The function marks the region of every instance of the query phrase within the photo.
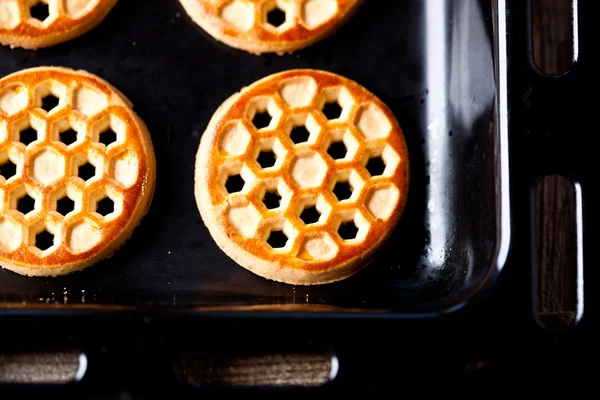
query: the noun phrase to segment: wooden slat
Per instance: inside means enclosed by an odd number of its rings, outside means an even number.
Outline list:
[[[80,372],[80,353],[74,350],[66,349],[65,350],[49,351],[4,353],[0,352],[0,384],[66,384],[75,381]]]
[[[564,72],[569,69],[573,57],[572,18],[571,8],[573,0],[532,0],[533,22],[533,55],[536,65],[544,72],[552,75],[556,75]]]
[[[550,175],[540,181],[536,189],[536,260],[537,282],[537,312],[540,320],[547,329],[560,330],[571,325],[576,321],[577,313],[577,267],[576,200],[575,188],[567,178],[557,175]]]
[[[336,368],[332,362],[332,355],[325,353],[270,353],[223,351],[196,351],[182,354],[178,360],[177,365],[178,374],[183,382],[196,385],[231,385],[254,386],[319,386],[329,381]]]

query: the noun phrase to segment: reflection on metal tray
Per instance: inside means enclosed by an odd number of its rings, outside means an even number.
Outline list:
[[[257,57],[221,45],[196,28],[175,1],[148,2],[138,1],[120,2],[102,25],[80,38],[55,47],[34,52],[0,47],[0,76],[37,65],[58,65],[85,69],[108,80],[130,98],[152,134],[157,156],[157,189],[151,210],[128,243],[111,258],[83,271],[59,278],[28,278],[0,270],[0,308],[118,309],[157,306],[201,311],[234,310],[337,312],[393,312],[397,314],[432,314],[458,306],[496,276],[505,261],[509,237],[508,189],[506,137],[502,91],[504,69],[504,33],[494,30],[495,2],[473,0],[371,1],[336,35],[294,55]],[[366,86],[390,106],[405,131],[411,158],[411,186],[407,210],[397,230],[371,266],[343,282],[316,287],[294,287],[265,280],[236,265],[215,244],[201,220],[193,195],[194,159],[200,136],[218,105],[231,94],[254,81],[274,72],[295,68],[318,68],[341,74]]]

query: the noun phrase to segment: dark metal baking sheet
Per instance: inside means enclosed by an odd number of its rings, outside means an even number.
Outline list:
[[[27,67],[51,65],[85,69],[109,81],[127,95],[151,132],[157,159],[157,191],[150,211],[129,241],[113,257],[83,271],[59,278],[28,278],[0,270],[0,308],[27,307],[115,309],[121,307],[194,307],[198,311],[250,306],[273,306],[270,310],[344,310],[362,312],[387,310],[402,314],[439,312],[461,304],[483,285],[492,282],[504,263],[509,230],[504,134],[499,123],[497,72],[499,53],[494,34],[494,2],[481,0],[367,1],[354,18],[334,36],[293,55],[254,56],[227,47],[213,40],[190,21],[177,1],[121,0],[102,24],[84,36],[52,48],[33,51],[0,47],[0,77]],[[389,105],[404,129],[410,152],[411,186],[406,214],[389,242],[370,267],[343,282],[317,287],[295,287],[265,280],[234,264],[213,242],[198,213],[193,193],[194,159],[201,134],[214,111],[232,93],[266,75],[291,68],[318,68],[341,74],[364,85]]]

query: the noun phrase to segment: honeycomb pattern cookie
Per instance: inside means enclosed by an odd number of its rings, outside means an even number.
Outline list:
[[[107,15],[118,0],[0,0],[0,43],[4,45],[33,49],[51,46],[78,37],[98,25]]]
[[[115,89],[99,78],[86,72],[59,68],[41,67],[18,72],[0,79],[0,265],[21,274],[43,276],[63,275],[86,267],[110,255],[127,240],[149,208],[155,186],[155,160],[150,136],[144,124],[132,110],[131,104]]]
[[[306,47],[331,34],[350,18],[362,0],[179,0],[192,20],[216,39],[230,46],[255,54],[292,52]]]
[[[409,160],[403,132],[390,110],[377,98],[357,83],[338,75],[316,70],[291,70],[266,77],[232,96],[217,110],[202,138],[196,160],[196,199],[203,220],[219,247],[241,266],[261,276],[285,283],[306,285],[328,283],[346,278],[365,266],[399,221],[405,206],[409,182]]]

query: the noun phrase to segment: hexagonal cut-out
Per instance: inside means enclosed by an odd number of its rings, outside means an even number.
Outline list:
[[[285,11],[277,7],[273,9],[267,13],[267,23],[272,26],[276,28],[282,26],[285,22],[287,18]]]
[[[378,156],[379,157],[374,157],[369,159],[367,163],[366,168],[370,175],[374,177],[382,175],[385,169],[385,164],[382,158]]]
[[[13,115],[21,111],[27,107],[28,101],[28,93],[27,89],[23,86],[17,86],[19,87],[4,89],[0,94],[0,110],[9,116]],[[0,12],[2,6],[0,4]],[[0,15],[0,20],[2,18]]]
[[[303,259],[309,261],[323,261],[331,259],[337,254],[339,249],[337,245],[328,233],[317,233],[306,238],[298,256]]]
[[[262,202],[266,209],[270,210],[287,209],[293,193],[293,191],[286,185],[284,180],[280,179],[271,179],[269,180],[263,181],[257,191],[258,200]]]
[[[227,216],[229,223],[243,236],[249,238],[253,237],[259,225],[261,219],[261,215],[251,203],[246,204],[248,205],[240,206],[235,206],[229,209]]]
[[[27,241],[30,251],[40,257],[44,257],[53,252],[58,246],[60,242],[60,236],[56,236],[56,227],[52,225],[48,225],[43,222],[39,222],[29,227]]]
[[[277,105],[274,99],[269,96],[260,96],[249,101],[246,112],[246,118],[251,121],[255,128],[261,130],[265,130],[274,129],[278,124],[282,114],[282,112]]]
[[[50,210],[58,212],[61,216],[67,216],[73,213],[81,210],[82,199],[82,195],[79,191],[67,186],[66,188],[62,187],[53,192],[50,197]]]
[[[364,185],[364,181],[361,177],[355,170],[351,169],[352,170],[346,170],[336,171],[335,175],[330,187],[338,201],[355,201],[358,197]]]
[[[43,109],[49,114],[51,114],[61,109],[64,101],[63,100],[66,96],[66,88],[62,83],[51,80],[39,84],[35,89],[35,103],[36,107]]]
[[[326,148],[328,153],[331,158],[337,161],[351,161],[356,155],[359,147],[359,143],[349,130],[345,129],[340,130],[336,129],[329,132],[323,148]]]
[[[31,18],[36,20],[42,22],[46,21],[50,16],[50,7],[46,0],[37,0],[32,3],[29,7],[29,11]]]
[[[262,16],[262,23],[264,27],[281,32],[289,28],[292,24],[292,19],[288,14],[288,10],[286,10],[287,3],[279,2],[276,0],[268,0],[263,3],[261,12]]]
[[[305,206],[302,210],[299,217],[303,222],[306,225],[314,224],[319,221],[322,215],[317,208],[316,205],[311,205],[309,206]]]
[[[20,225],[13,222],[7,219],[0,219],[0,250],[10,252],[15,250],[20,247],[22,240],[22,229]],[[1,6],[0,9],[1,12]]]
[[[274,167],[277,161],[277,157],[275,153],[271,150],[261,150],[257,158],[257,161],[261,167],[262,168],[264,169]]]
[[[94,213],[101,216],[106,220],[110,220],[115,218],[121,214],[122,210],[122,199],[118,194],[110,192],[99,191],[90,195],[89,201],[90,203],[89,210]]]
[[[106,95],[94,89],[83,86],[75,91],[74,108],[88,117],[91,117],[103,110],[108,106],[108,99]]]
[[[117,134],[110,128],[108,128],[108,129],[102,132],[100,132],[99,137],[99,142],[105,145],[105,146],[109,146],[117,141]]]
[[[106,146],[115,146],[123,144],[125,140],[127,131],[127,124],[117,116],[111,114],[108,118],[104,117],[92,127],[92,138],[94,142],[103,144]]]
[[[30,175],[32,178],[45,185],[50,185],[64,176],[65,170],[65,157],[51,148],[48,148],[33,156],[32,166],[30,170]]]
[[[366,197],[366,205],[368,210],[377,218],[384,220],[389,219],[396,208],[400,195],[399,189],[391,184],[385,184],[376,186],[370,189]]]
[[[281,230],[272,230],[269,235],[268,239],[267,240],[268,245],[274,249],[280,249],[286,247],[287,244],[289,239],[285,233]]]
[[[280,84],[279,92],[282,98],[291,109],[306,107],[312,103],[317,91],[317,85],[315,80],[311,77],[306,76],[304,77],[298,77],[287,79]]]
[[[59,133],[59,138],[61,143],[66,144],[64,145],[69,146],[77,141],[78,137],[78,132],[71,128],[68,128],[68,129],[64,131]]]
[[[86,182],[92,179],[96,176],[96,168],[93,164],[88,161],[86,161],[77,167],[77,176]]]
[[[256,129],[264,129],[269,127],[273,119],[269,113],[265,111],[260,112],[259,110],[254,116],[252,120],[252,124],[254,125]]]
[[[306,195],[299,198],[297,205],[295,207],[295,212],[298,217],[305,225],[320,224],[324,223],[327,219],[331,211],[331,207],[322,195],[316,198],[312,195]]]
[[[24,193],[17,201],[17,210],[23,214],[23,215],[27,215],[35,209],[35,199],[28,194],[29,193]]]
[[[299,187],[304,188],[316,187],[320,185],[325,177],[327,172],[327,165],[320,154],[312,152],[314,153],[309,153],[302,156],[298,156],[292,161],[290,173],[293,179],[298,185]]]
[[[66,118],[61,118],[53,123],[51,127],[51,137],[53,141],[62,143],[69,148],[73,148],[82,143],[85,138],[85,125],[82,121]]]
[[[38,133],[35,129],[31,127],[27,127],[19,132],[19,137],[18,141],[26,146],[38,140]]]
[[[327,150],[328,154],[335,160],[338,160],[345,159],[348,152],[348,150],[346,146],[343,142],[344,141],[338,141],[330,144]]]
[[[121,194],[112,190],[97,190],[89,195],[88,204],[87,209],[92,213],[103,218],[107,221],[118,217],[123,211],[123,199]]]
[[[17,165],[10,159],[6,153],[0,153],[0,176],[6,180],[10,179],[17,174]]]
[[[346,181],[340,181],[335,184],[333,191],[336,197],[339,201],[347,200],[351,197],[353,193],[353,189],[350,184]]]
[[[348,118],[355,102],[349,91],[344,86],[336,86],[332,87],[328,87],[322,90],[320,97],[319,106],[326,119],[332,121],[346,121]]]
[[[45,229],[35,235],[35,247],[42,251],[45,251],[54,246],[55,242],[55,235],[50,232],[46,229]]]
[[[23,216],[28,216],[35,211],[37,202],[38,196],[35,192],[27,190],[24,186],[20,186],[13,189],[8,193],[8,208],[12,210],[16,210],[20,212]]]
[[[255,11],[252,3],[249,3],[243,0],[234,0],[229,2],[223,7],[221,9],[220,14],[221,18],[233,27],[241,31],[247,31],[253,27],[255,19]]]
[[[359,243],[365,239],[369,230],[369,224],[365,217],[360,212],[353,210],[344,210],[335,216],[335,220],[334,227],[338,235],[344,242]]]
[[[310,132],[307,130],[305,126],[299,126],[294,128],[293,128],[291,132],[290,133],[290,137],[294,143],[295,144],[305,143],[308,142],[310,136]]]
[[[340,118],[343,111],[342,107],[340,105],[337,101],[333,102],[329,102],[324,105],[322,111],[325,116],[328,120],[335,120]]]
[[[240,193],[246,193],[254,186],[256,178],[254,174],[248,166],[240,162],[232,162],[234,163],[229,163],[222,166],[219,175],[220,188],[224,196]]]
[[[139,163],[136,155],[133,152],[127,151],[120,154],[111,160],[110,173],[112,177],[126,188],[133,186],[137,180],[139,172]]]
[[[22,143],[26,146],[39,139],[40,140],[44,138],[45,125],[45,121],[32,114],[23,118],[21,118],[13,122],[12,127],[9,131],[6,123],[3,123],[0,118],[0,134],[5,132],[8,137],[12,138],[12,141]]]
[[[236,174],[232,175],[229,175],[226,181],[225,186],[228,193],[231,194],[241,192],[244,188],[245,184],[245,180],[243,178],[240,174]]]
[[[96,204],[96,208],[95,212],[105,217],[111,214],[115,211],[115,203],[112,199],[108,197],[105,197],[100,200],[98,200]]]
[[[64,216],[68,215],[70,213],[75,210],[75,203],[72,199],[65,195],[64,197],[58,200],[57,201],[57,206],[56,208],[57,212]]]
[[[251,136],[241,121],[230,121],[225,126],[221,132],[219,142],[221,152],[230,156],[236,156],[244,154],[251,140]]]
[[[341,223],[339,228],[338,229],[338,233],[342,239],[347,240],[351,240],[356,239],[359,230],[354,221],[352,220],[350,221],[346,221]]]
[[[305,115],[306,114],[291,115],[286,121],[285,126],[285,132],[294,144],[302,144],[307,143],[311,144],[315,143],[322,127],[319,124],[311,114]]]
[[[284,219],[280,219],[275,221],[271,221],[261,229],[261,234],[267,248],[269,248],[277,252],[286,252],[290,250],[295,239],[298,234],[298,232],[294,226],[288,221]]]
[[[378,177],[383,175],[386,169],[386,163],[382,155],[382,151],[380,147],[370,148],[366,149],[361,161],[362,164],[367,171],[371,177]]]
[[[356,117],[355,123],[360,132],[368,139],[383,138],[388,136],[392,128],[392,126],[388,118],[382,110],[374,103],[361,104]]]
[[[303,5],[301,14],[303,23],[307,28],[312,29],[326,22],[335,16],[338,10],[338,5],[336,0],[308,0]]]
[[[67,233],[67,245],[70,251],[74,254],[82,253],[90,250],[100,242],[102,237],[100,228],[87,219],[85,219],[76,223],[70,227]]]
[[[0,1],[0,29],[4,29],[11,30],[18,26],[20,22],[19,2],[15,1]]]
[[[276,189],[273,190],[270,190],[266,191],[264,196],[263,197],[262,201],[266,208],[270,210],[277,209],[281,206],[282,197]]]
[[[42,99],[42,104],[41,108],[47,112],[49,113],[50,112],[59,105],[60,101],[60,99],[52,94],[49,94]]]

